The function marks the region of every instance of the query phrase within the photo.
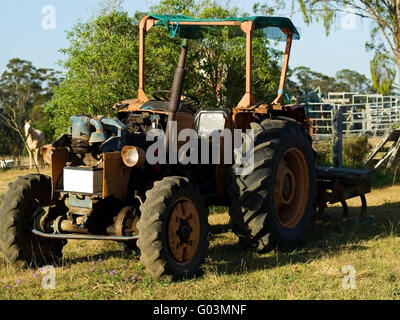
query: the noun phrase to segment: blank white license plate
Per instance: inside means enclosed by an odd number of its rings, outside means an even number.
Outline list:
[[[63,173],[64,191],[69,192],[73,192],[91,194],[101,193],[102,191],[103,173],[103,169],[80,168],[72,167],[65,167]]]

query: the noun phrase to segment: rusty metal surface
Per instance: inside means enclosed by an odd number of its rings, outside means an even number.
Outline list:
[[[365,170],[361,170],[340,168],[333,168],[317,167],[319,195],[319,202],[323,202],[332,204],[341,202],[353,198],[365,195],[371,191],[370,172]]]
[[[125,225],[126,219],[127,219],[130,212],[133,208],[131,207],[126,207],[122,209],[115,219],[114,227],[115,233],[115,235],[120,236],[124,236],[125,230]]]
[[[128,112],[139,111],[143,112],[144,111],[140,109],[142,108],[144,102],[137,99],[130,99],[128,100],[124,100],[119,102],[113,106],[113,109],[117,109],[116,110],[120,109],[119,112]],[[157,113],[168,114],[168,111],[159,111],[148,109],[150,110],[145,110],[146,112]]]
[[[89,232],[87,229],[83,228],[79,228],[75,227],[71,221],[71,220],[66,219],[62,219],[60,222],[60,225],[59,230],[63,232],[64,233],[68,233],[89,234]]]
[[[106,229],[109,235],[124,236],[134,234],[138,234],[138,231],[136,227],[137,223],[139,220],[139,215],[138,217],[135,207],[127,206],[122,209],[114,219],[114,223]]]
[[[241,28],[246,34],[246,89],[245,94],[242,98],[238,104],[239,107],[249,108],[255,104],[255,99],[252,93],[252,45],[254,25],[253,21],[247,21],[241,24]]]
[[[194,258],[197,252],[201,236],[201,227],[199,213],[198,209],[194,203],[188,198],[182,197],[177,200],[172,209],[167,222],[167,236],[168,246],[171,254],[176,263],[181,264],[187,264]]]
[[[113,196],[117,199],[124,201],[126,195],[129,182],[130,174],[132,169],[125,166],[122,160],[121,154],[120,152],[104,153],[103,156],[104,163],[103,178],[103,192],[102,197],[104,199],[110,196]]]
[[[51,160],[52,166],[51,164],[52,186],[52,194],[54,195],[55,190],[59,190],[63,189],[63,180],[62,178],[63,174],[63,170],[68,160],[68,156],[69,152],[67,148],[66,148],[60,147],[62,148],[57,148],[53,150],[53,152]]]
[[[293,229],[297,227],[304,215],[309,197],[310,186],[309,177],[309,172],[306,159],[302,151],[296,148],[291,148],[284,154],[279,162],[274,181],[274,200],[276,215],[281,225],[286,229]]]
[[[289,34],[287,38],[286,46],[285,51],[282,68],[278,95],[277,97],[272,104],[281,104],[284,97],[284,90],[287,79],[287,73],[289,65],[289,61],[291,52],[293,36],[292,34]]]

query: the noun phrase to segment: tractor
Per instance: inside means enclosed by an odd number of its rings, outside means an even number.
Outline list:
[[[309,124],[304,107],[300,105],[285,105],[285,86],[292,42],[300,38],[298,31],[289,18],[260,16],[220,19],[195,19],[187,16],[149,15],[142,19],[139,26],[139,82],[137,99],[121,101],[113,106],[117,114],[116,118],[81,115],[72,116],[70,131],[42,150],[43,160],[51,166],[51,176],[31,175],[21,177],[10,186],[0,209],[0,250],[9,262],[26,266],[52,264],[62,259],[62,250],[68,239],[85,240],[110,240],[119,242],[126,248],[139,248],[141,262],[152,277],[188,278],[198,275],[207,253],[210,229],[208,222],[209,205],[228,206],[233,232],[238,236],[240,245],[262,252],[292,248],[298,245],[316,212],[323,210],[327,203],[344,202],[347,198],[364,195],[370,188],[366,172],[329,168],[318,168],[309,133]],[[245,94],[238,104],[221,108],[193,110],[201,104],[197,99],[184,93],[185,65],[189,48],[186,39],[198,39],[208,30],[222,27],[239,28],[246,38],[246,73]],[[252,169],[243,174],[236,173],[248,166],[248,162],[224,161],[221,151],[216,161],[211,161],[212,154],[200,149],[198,157],[205,161],[182,163],[178,161],[149,161],[150,148],[154,157],[160,157],[162,151],[172,154],[178,134],[187,129],[192,130],[199,141],[210,141],[213,134],[227,130],[252,131]],[[150,100],[145,93],[145,35],[154,27],[165,28],[172,35],[184,39],[171,90],[154,92]],[[277,96],[272,102],[257,103],[252,93],[252,41],[255,33],[286,42],[281,77]],[[222,135],[210,148],[217,145],[220,151],[233,142]],[[154,130],[165,135],[148,139]],[[153,150],[156,140],[162,148]]]

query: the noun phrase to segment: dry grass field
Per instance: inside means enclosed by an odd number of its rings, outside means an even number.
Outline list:
[[[229,218],[225,210],[214,210],[209,218],[213,233],[210,242],[210,249],[200,278],[179,282],[172,282],[168,280],[156,281],[148,277],[139,261],[138,254],[121,251],[117,244],[108,242],[80,241],[70,241],[64,250],[64,257],[62,265],[56,268],[56,290],[44,290],[41,285],[42,275],[39,269],[21,269],[10,266],[0,255],[0,299],[147,299],[327,299],[400,299],[400,185],[373,190],[367,197],[370,215],[374,217],[373,223],[365,225],[357,223],[360,202],[356,199],[349,202],[352,220],[348,228],[344,228],[340,208],[334,207],[327,210],[325,215],[308,232],[302,245],[297,250],[277,253],[273,252],[261,255],[240,249],[236,238],[229,228]],[[342,286],[343,275],[341,271],[344,265],[354,266],[356,273],[355,289],[345,290]],[[16,177],[31,171],[14,171],[0,172],[0,195],[5,193],[9,182],[14,181]]]

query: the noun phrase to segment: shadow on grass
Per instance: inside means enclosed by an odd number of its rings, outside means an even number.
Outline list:
[[[129,250],[125,251],[121,249],[122,250],[108,250],[105,248],[99,253],[94,254],[82,255],[75,254],[72,256],[68,256],[64,255],[61,261],[49,261],[46,263],[58,267],[66,267],[81,263],[94,263],[98,264],[100,260],[103,261],[111,258],[126,259],[136,259],[138,262],[140,257],[138,251]],[[15,266],[11,264],[2,256],[0,256],[0,269],[7,266],[17,270],[26,270],[30,269],[35,270],[45,265],[38,265],[33,264],[28,266]]]
[[[393,236],[400,236],[400,202],[396,202],[368,208],[368,215],[374,218],[372,223],[364,225],[356,222],[360,209],[359,207],[350,207],[350,223],[346,231],[342,218],[342,210],[338,207],[332,207],[327,209],[323,217],[319,219],[315,225],[308,230],[302,243],[297,249],[285,252],[259,254],[248,249],[244,249],[239,246],[236,236],[232,242],[232,234],[228,240],[226,234],[231,232],[231,226],[227,224],[216,224],[212,226],[211,246],[208,252],[206,261],[203,270],[212,272],[216,270],[218,274],[239,274],[248,273],[259,270],[266,270],[289,264],[294,264],[298,263],[305,264],[315,260],[338,255],[345,251],[361,251],[367,249],[361,241],[365,241]],[[68,266],[80,263],[91,262],[113,258],[132,259],[139,261],[139,253],[135,251],[126,251],[106,246],[101,251],[91,254],[81,255],[73,253],[63,259],[62,266]]]
[[[231,225],[229,224],[216,224],[211,226],[211,233],[214,237],[218,235],[226,233],[231,231]]]
[[[122,250],[124,249],[116,250],[109,250],[105,249],[99,253],[83,256],[65,257],[63,260],[63,266],[67,266],[79,263],[94,262],[96,263],[100,261],[106,260],[111,258],[124,259],[136,259],[139,261],[140,256],[138,251],[132,250]]]
[[[373,218],[370,224],[359,223],[359,207],[349,208],[350,218],[347,227],[342,218],[342,209],[338,207],[328,208],[323,216],[307,232],[302,243],[297,249],[291,251],[260,254],[241,248],[238,243],[223,243],[212,246],[209,251],[209,259],[207,268],[217,270],[218,274],[240,274],[273,268],[289,264],[306,263],[316,260],[337,255],[344,251],[359,251],[367,249],[361,242],[392,236],[400,236],[400,202],[395,203],[387,203],[381,206],[368,207],[368,217]],[[216,225],[213,237],[222,239],[221,233],[229,231],[229,226]]]

